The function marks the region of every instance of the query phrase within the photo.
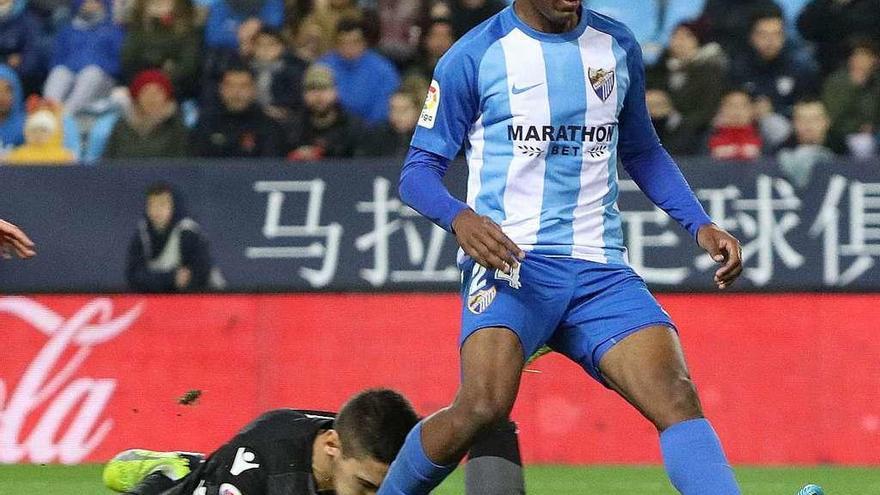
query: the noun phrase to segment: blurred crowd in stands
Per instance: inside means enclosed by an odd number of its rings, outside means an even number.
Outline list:
[[[91,163],[121,159],[176,157],[272,157],[298,161],[332,157],[401,156],[406,152],[436,62],[460,35],[507,6],[504,0],[150,0],[0,0],[0,140],[4,164]],[[648,105],[657,130],[668,149],[675,155],[708,155],[724,161],[747,161],[775,155],[796,181],[803,166],[842,155],[863,159],[877,156],[880,110],[880,0],[585,0],[585,6],[626,22],[642,45],[647,65]]]

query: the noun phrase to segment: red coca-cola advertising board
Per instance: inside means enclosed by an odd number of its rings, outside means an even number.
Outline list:
[[[455,295],[413,294],[141,296],[49,296],[0,298],[0,332],[3,348],[0,364],[0,463],[73,463],[101,461],[126,448],[211,450],[262,410],[284,406],[321,409],[337,409],[347,396],[367,386],[391,386],[407,394],[422,414],[446,405],[454,393],[458,376],[456,348],[459,304]],[[880,464],[880,326],[877,322],[880,295],[664,295],[660,300],[679,324],[685,350],[705,407],[735,464],[813,463]],[[531,463],[659,463],[656,435],[651,426],[612,393],[588,379],[578,367],[552,354],[538,361],[525,376],[514,417],[520,425],[524,456]],[[179,404],[179,399],[193,389],[202,393],[192,405]]]

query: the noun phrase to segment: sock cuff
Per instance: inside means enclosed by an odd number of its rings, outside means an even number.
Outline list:
[[[508,421],[485,431],[478,435],[469,451],[468,456],[470,460],[476,459],[482,457],[496,457],[504,459],[517,465],[522,465],[521,457],[519,448],[516,425],[512,421]]]
[[[720,440],[716,432],[710,422],[704,418],[698,418],[680,422],[669,427],[660,434],[660,439],[661,447],[666,448],[673,448],[688,445],[692,447],[707,444],[720,446]]]
[[[410,467],[418,476],[424,479],[432,479],[436,477],[438,472],[445,472],[452,471],[457,465],[457,463],[445,466],[434,463],[427,455],[424,450],[421,437],[422,429],[422,422],[419,422],[410,432],[402,450],[398,458],[407,460]]]
[[[670,426],[660,433],[661,438],[665,436],[684,434],[697,431],[703,431],[710,430],[714,434],[714,429],[709,421],[705,418],[693,418],[695,419],[686,420]]]

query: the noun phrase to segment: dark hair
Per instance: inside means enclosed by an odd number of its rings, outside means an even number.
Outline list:
[[[785,25],[785,17],[782,9],[776,6],[771,6],[769,7],[760,9],[752,15],[750,19],[749,30],[751,32],[759,22],[768,19],[781,20]]]
[[[224,68],[223,67],[221,79],[226,77],[227,74],[234,73],[246,73],[251,76],[252,79],[255,79],[255,75],[252,69],[241,60],[235,60],[231,62]]]
[[[367,30],[364,22],[359,19],[347,17],[343,17],[337,24],[337,35],[351,32],[359,30],[366,36]]]
[[[158,181],[149,185],[144,193],[148,197],[155,196],[163,194],[168,194],[173,195],[173,187],[168,183],[164,181]]]
[[[722,100],[734,94],[743,94],[747,96],[750,100],[754,100],[755,96],[750,93],[745,87],[737,85],[730,85],[723,88],[721,96]]]
[[[794,109],[808,105],[820,105],[827,114],[827,109],[823,101],[816,97],[809,96],[802,99],[797,100],[793,105],[793,109]]]
[[[268,27],[263,27],[257,32],[256,36],[269,36],[275,38],[279,42],[283,44],[284,40],[283,34],[279,30]]]
[[[675,26],[673,33],[681,29],[686,29],[696,38],[700,46],[704,45],[707,41],[707,29],[706,24],[697,19],[694,19],[681,22]]]
[[[369,457],[389,465],[394,459],[401,448],[408,433],[415,426],[419,419],[410,403],[401,394],[389,389],[370,389],[357,394],[344,405],[338,414],[333,428],[339,433],[341,448],[344,456],[358,458]]]
[[[849,43],[850,49],[849,56],[852,56],[857,50],[864,50],[869,52],[875,56],[880,56],[880,46],[873,39],[862,36],[858,36],[851,39]]]
[[[424,28],[424,32],[426,33],[431,30],[434,26],[443,25],[449,26],[453,31],[453,38],[455,38],[454,27],[451,20],[445,17],[433,17],[425,24]]]
[[[195,8],[191,0],[173,0],[171,19],[172,29],[177,33],[189,33],[196,30],[196,15]],[[134,5],[132,12],[129,28],[136,30],[142,29],[150,31],[155,30],[155,24],[150,22],[150,19],[146,12],[148,4],[150,0],[137,0]]]

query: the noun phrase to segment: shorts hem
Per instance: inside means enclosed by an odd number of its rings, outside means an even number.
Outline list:
[[[639,324],[628,329],[619,332],[603,341],[595,347],[590,359],[588,372],[603,384],[606,388],[611,388],[605,380],[599,368],[599,363],[605,354],[627,337],[640,331],[655,326],[663,326],[668,328],[678,334],[678,330],[674,323],[669,320],[658,320]],[[609,346],[605,346],[612,340],[618,340]]]
[[[467,335],[459,341],[459,355],[465,343],[471,336],[481,330],[492,328],[503,328],[511,331],[518,338],[523,355],[523,364],[530,357],[531,353],[529,353],[519,332],[511,325],[503,323],[489,323],[485,324],[481,324],[468,331]]]

